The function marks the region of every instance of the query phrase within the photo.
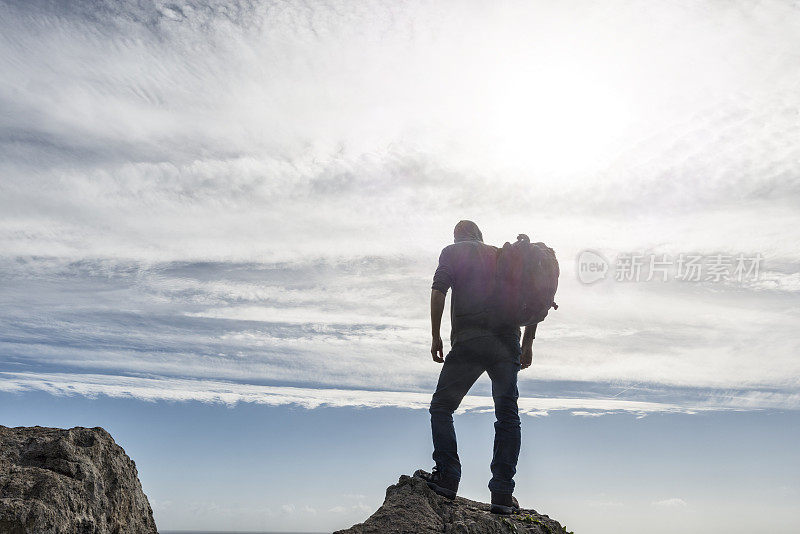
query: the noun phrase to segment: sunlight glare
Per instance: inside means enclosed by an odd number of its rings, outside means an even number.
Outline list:
[[[588,63],[565,58],[521,69],[519,63],[505,62],[495,77],[491,92],[488,135],[493,139],[491,156],[511,167],[567,175],[589,171],[613,155],[614,146],[624,134],[630,121],[630,111],[624,99],[624,92],[611,72],[604,72]]]

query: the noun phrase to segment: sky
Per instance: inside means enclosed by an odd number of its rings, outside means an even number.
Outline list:
[[[537,330],[533,366],[520,374],[523,450],[516,490],[522,501],[582,533],[661,531],[690,523],[702,532],[723,532],[749,524],[789,533],[800,528],[800,454],[795,449],[800,411],[800,59],[800,5],[796,2],[299,2],[1,1],[0,6],[0,425],[105,426],[134,459],[160,529],[332,531],[365,519],[400,474],[431,465],[427,406],[440,369],[429,356],[428,298],[438,256],[460,218],[477,221],[487,242],[499,245],[523,232],[554,247],[561,265],[558,306]],[[464,453],[463,495],[486,501],[492,416],[488,378],[480,379],[455,421]]]

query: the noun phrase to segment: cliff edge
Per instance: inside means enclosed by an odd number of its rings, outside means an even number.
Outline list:
[[[348,529],[335,532],[334,534],[381,534],[385,533],[402,534],[499,534],[503,533],[570,534],[556,521],[531,509],[522,509],[519,514],[504,516],[491,514],[489,504],[458,497],[452,501],[436,494],[420,479],[402,475],[397,484],[388,487],[383,505],[363,523],[358,524]]]
[[[139,481],[135,464],[104,429],[76,427],[68,430],[42,427],[22,427],[10,428],[0,425],[0,531],[4,534],[158,534],[151,508]]]

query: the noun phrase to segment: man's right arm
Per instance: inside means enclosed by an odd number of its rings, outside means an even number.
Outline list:
[[[444,310],[446,295],[435,288],[431,292],[430,307],[431,315],[432,337],[431,353],[434,361],[440,363],[444,362],[443,345],[440,333],[442,315]]]
[[[443,345],[440,333],[441,323],[445,302],[446,295],[453,282],[454,274],[448,253],[449,249],[445,248],[440,255],[438,266],[434,275],[431,293],[430,305],[431,313],[432,338],[431,353],[434,361],[441,363],[444,361],[443,350]]]

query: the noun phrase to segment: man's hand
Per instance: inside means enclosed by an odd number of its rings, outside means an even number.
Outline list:
[[[431,348],[431,352],[433,360],[438,363],[444,363],[443,344],[440,335],[434,335],[433,338]]]
[[[520,359],[521,363],[521,369],[525,369],[529,367],[532,363],[532,346],[527,344],[522,347],[522,351]]]
[[[527,369],[532,363],[532,346],[535,335],[537,324],[536,323],[527,326],[526,325],[521,343],[522,352],[520,357],[521,369]]]

